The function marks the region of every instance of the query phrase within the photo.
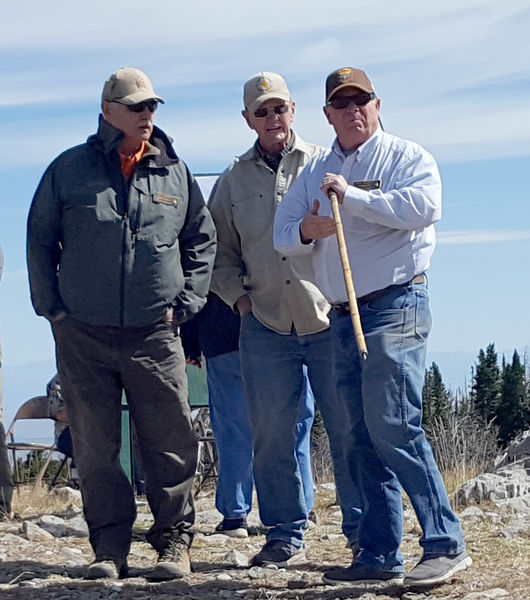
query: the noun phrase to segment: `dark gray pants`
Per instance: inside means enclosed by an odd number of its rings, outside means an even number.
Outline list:
[[[0,420],[0,521],[1,518],[9,515],[11,511],[11,504],[13,492],[13,484],[10,464],[8,458],[7,449],[5,441],[5,431],[2,423]]]
[[[185,361],[180,338],[173,331],[171,325],[162,322],[138,328],[98,327],[68,317],[53,325],[61,386],[72,433],[75,460],[79,471],[85,516],[89,529],[91,544],[97,557],[126,556],[130,547],[132,528],[136,513],[133,490],[119,462],[121,439],[121,393],[125,390],[130,411],[136,430],[145,477],[146,495],[155,520],[146,537],[156,550],[161,551],[171,539],[180,539],[190,546],[193,538],[194,509],[192,489],[197,457],[197,440],[191,425]]]

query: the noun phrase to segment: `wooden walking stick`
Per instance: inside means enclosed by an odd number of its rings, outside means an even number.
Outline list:
[[[368,352],[362,328],[353,281],[343,229],[339,208],[337,193],[333,190],[329,188],[328,195],[331,203],[336,229],[336,233],[346,289],[348,298],[349,309],[352,322],[355,339],[361,358],[366,359]]]

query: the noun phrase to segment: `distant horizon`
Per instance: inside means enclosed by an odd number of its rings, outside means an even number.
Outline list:
[[[2,367],[4,382],[4,423],[6,430],[12,420],[17,409],[24,401],[34,396],[46,394],[46,385],[55,373],[55,363],[52,359],[38,363],[22,365],[7,365],[7,378],[5,372],[6,366]],[[430,368],[433,362],[439,367],[442,376],[442,380],[448,391],[453,395],[460,393],[469,394],[472,383],[471,369],[476,363],[480,350],[486,350],[486,346],[478,349],[475,354],[469,351],[445,352],[428,352],[426,370]],[[45,420],[33,421],[20,422],[17,426],[18,439],[36,443],[53,443],[53,422]],[[26,395],[12,394],[12,388],[17,384],[12,379],[15,370],[20,370],[23,374],[32,368],[32,364],[36,371],[44,372],[48,374],[38,386],[35,381],[29,386],[33,391]],[[457,372],[461,375],[463,358],[471,358],[468,369],[468,377],[462,379],[461,384],[450,378]],[[511,361],[514,349],[502,352],[495,346],[498,357],[498,363],[501,368],[503,354],[507,361]],[[20,397],[20,401],[6,403],[6,387],[10,396]],[[527,347],[521,351],[517,349],[522,359],[527,357]]]

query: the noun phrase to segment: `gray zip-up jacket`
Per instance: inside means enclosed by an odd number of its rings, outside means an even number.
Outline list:
[[[214,226],[198,185],[184,163],[177,157],[167,136],[155,126],[145,154],[135,167],[129,181],[122,174],[117,149],[123,134],[100,116],[98,132],[81,145],[65,151],[46,170],[33,199],[28,219],[27,256],[32,301],[36,312],[49,319],[63,310],[80,321],[96,325],[126,327],[144,326],[159,321],[172,306],[177,323],[183,322],[202,308],[208,291],[216,247]]]

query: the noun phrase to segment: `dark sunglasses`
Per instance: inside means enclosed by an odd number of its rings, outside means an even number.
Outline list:
[[[275,114],[280,115],[285,113],[289,109],[289,104],[280,104],[282,105],[277,105],[273,107],[264,108],[264,107],[256,109],[253,114],[256,118],[260,118],[267,117],[269,113],[269,111],[273,111]]]
[[[376,93],[360,93],[355,95],[347,96],[338,96],[331,99],[327,104],[330,105],[335,109],[341,110],[347,108],[352,101],[356,106],[363,106],[372,100],[376,98]]]
[[[157,109],[158,105],[158,101],[153,99],[130,105],[125,105],[127,109],[133,112],[138,113],[143,112],[146,108],[153,113]]]

